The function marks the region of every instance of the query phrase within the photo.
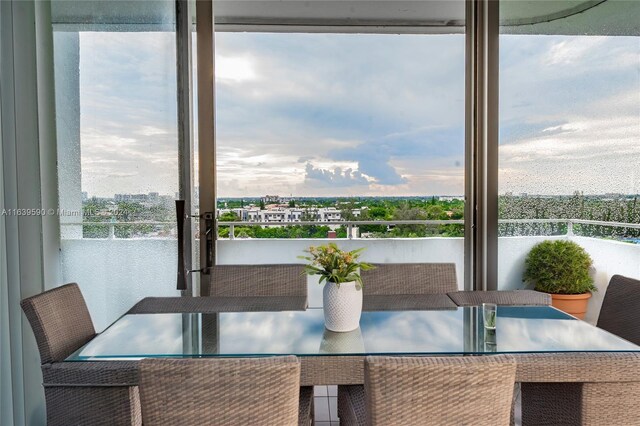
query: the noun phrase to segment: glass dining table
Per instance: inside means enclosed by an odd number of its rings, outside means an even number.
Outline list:
[[[66,361],[127,360],[151,357],[252,357],[294,355],[303,358],[355,358],[371,355],[404,355],[408,356],[518,354],[583,352],[640,352],[639,346],[548,306],[499,306],[497,312],[496,331],[484,329],[481,307],[461,307],[449,310],[363,312],[358,330],[344,333],[332,332],[324,328],[323,309],[308,309],[304,311],[260,312],[183,313],[125,314],[104,331],[68,357]]]

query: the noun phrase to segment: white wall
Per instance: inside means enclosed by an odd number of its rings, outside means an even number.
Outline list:
[[[571,236],[573,237],[560,236],[562,237],[504,237],[499,239],[499,289],[504,290],[523,288],[522,277],[524,270],[524,259],[534,245],[546,239],[569,239],[581,245],[593,259],[592,275],[598,291],[593,293],[585,320],[591,323],[596,324],[604,296],[610,280],[613,275],[618,274],[633,278],[640,279],[640,245],[602,239]]]
[[[62,266],[64,282],[77,282],[82,289],[97,330],[102,330],[142,298],[149,296],[177,296],[176,282],[177,245],[175,240],[157,239],[62,239]],[[459,288],[463,288],[463,240],[459,238],[430,238],[426,239],[383,239],[333,240],[341,247],[351,249],[367,247],[362,256],[364,260],[377,263],[420,262],[455,262]],[[328,239],[304,240],[278,239],[218,240],[218,264],[269,264],[273,263],[292,264],[305,262],[297,258],[308,246],[326,243]],[[315,277],[309,277],[309,306],[321,306],[322,290]]]
[[[512,290],[525,288],[522,278],[524,271],[524,262],[527,255],[533,246],[547,239],[567,239],[563,236],[554,237],[544,236],[532,236],[522,237],[503,237],[499,238],[498,249],[498,290]]]
[[[98,329],[103,329],[144,296],[175,296],[177,251],[176,241],[163,239],[75,239],[61,241],[64,282],[77,281],[82,289]],[[366,248],[362,256],[363,260],[376,263],[455,262],[459,289],[463,288],[463,271],[464,259],[462,238],[417,238],[413,239],[357,239],[353,240],[301,239],[242,239],[218,241],[218,264],[287,264],[304,263],[299,257],[308,246],[334,241],[343,249]],[[595,323],[608,282],[613,274],[619,274],[640,279],[640,245],[583,237],[570,237],[584,247],[594,260],[594,279],[599,290],[592,298],[587,320]],[[524,288],[522,277],[525,256],[534,245],[550,237],[505,237],[499,239],[499,277],[498,288],[502,290]],[[309,306],[321,306],[321,289],[315,278],[309,278]],[[566,237],[551,237],[557,239]]]
[[[570,239],[581,245],[589,253],[593,260],[593,275],[595,284],[598,288],[598,292],[595,292],[589,302],[589,308],[585,320],[595,324],[597,320],[604,296],[610,280],[612,276],[617,274],[640,280],[640,245],[602,239],[583,237],[573,237]]]
[[[179,296],[176,286],[177,268],[177,241],[168,239],[73,239],[61,241],[61,256],[64,282],[78,282],[89,307],[96,329],[100,331],[117,319],[138,301],[147,296]]]

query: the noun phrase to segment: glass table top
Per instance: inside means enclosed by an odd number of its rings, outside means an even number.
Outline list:
[[[336,355],[424,355],[512,353],[640,351],[640,347],[603,330],[549,307],[537,306],[498,307],[496,332],[486,331],[482,322],[482,309],[477,307],[463,307],[453,310],[363,312],[359,329],[346,333],[331,332],[325,329],[322,309],[308,309],[304,311],[264,312],[230,312],[211,314],[137,314],[125,315],[69,357],[66,361],[80,361],[102,359],[126,359],[152,357],[224,357],[286,355],[309,356]]]

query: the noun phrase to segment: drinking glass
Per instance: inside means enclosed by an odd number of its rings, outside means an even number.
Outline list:
[[[484,352],[490,353],[493,352],[493,353],[497,352],[497,341],[496,330],[492,330],[486,329],[484,335]]]
[[[483,313],[484,327],[489,330],[496,330],[497,314],[497,305],[492,303],[483,303],[482,306]]]

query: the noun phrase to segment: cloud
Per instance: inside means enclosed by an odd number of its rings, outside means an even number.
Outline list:
[[[396,185],[408,182],[407,180],[398,173],[394,167],[389,164],[390,159],[388,152],[373,150],[360,150],[357,160],[360,170],[374,179],[376,183],[383,185]]]
[[[168,134],[167,129],[150,126],[146,125],[148,126],[142,126],[137,130],[133,133],[145,136],[154,136]]]
[[[502,123],[499,130],[500,134],[500,144],[504,145],[545,133],[547,136],[553,133],[558,133],[562,131],[563,127],[566,123],[556,120],[544,120],[528,122],[524,122],[521,120]]]
[[[606,37],[602,37],[590,36],[592,37],[580,38],[570,38],[555,42],[551,46],[547,54],[543,59],[547,65],[570,64],[578,63],[592,51],[601,45],[606,42]]]
[[[335,160],[350,161],[357,162],[359,170],[374,179],[378,185],[400,185],[408,183],[408,179],[400,173],[392,163],[396,160],[401,161],[408,158],[439,158],[451,156],[457,156],[464,157],[464,129],[460,126],[445,127],[441,126],[428,126],[390,134],[349,147],[330,151],[328,155]],[[464,192],[461,186],[459,193]]]
[[[364,174],[357,170],[352,170],[351,168],[343,169],[339,167],[336,167],[332,170],[316,168],[310,163],[307,163],[305,169],[305,180],[310,180],[320,185],[334,187],[346,187],[360,185],[369,185],[370,182]]]
[[[380,186],[406,185],[409,181],[394,167],[394,161],[407,157],[448,154],[452,151],[463,158],[464,140],[463,57],[456,63],[459,80],[431,86],[426,81],[430,72],[420,68],[409,68],[415,79],[390,70],[383,79],[383,69],[368,67],[368,55],[353,51],[354,47],[374,42],[378,38],[336,36],[336,40],[328,43],[324,36],[288,35],[285,44],[284,37],[242,35],[248,45],[259,41],[269,56],[254,55],[262,77],[269,85],[248,83],[242,87],[221,87],[218,93],[218,140],[219,152],[241,145],[247,150],[288,156],[295,151],[299,163],[312,162],[317,168],[320,161],[352,163],[356,169],[370,178],[371,185],[366,188],[381,190]],[[382,50],[400,58],[401,54],[386,44],[432,53],[435,44],[441,42],[463,51],[464,37],[431,39],[419,36],[411,36],[400,39],[380,37]],[[425,99],[447,90],[456,97],[441,95],[446,108],[434,108]],[[272,169],[275,182],[296,179],[294,175],[278,173],[274,164],[267,163],[265,168]],[[349,57],[333,60],[337,41],[343,42]],[[301,52],[294,48],[296,44],[304,44],[306,61],[292,63]],[[452,122],[457,124],[456,130],[445,136],[443,130]],[[305,194],[319,194],[308,182],[304,186]],[[423,193],[427,188],[406,188],[402,191]],[[246,54],[235,36],[237,54]],[[304,86],[303,91],[290,91],[284,87]],[[268,45],[277,37],[279,46],[275,49]],[[454,193],[463,193],[463,184],[459,187]],[[409,79],[414,90],[406,90]],[[256,90],[261,91],[261,97],[254,96]],[[337,194],[344,187],[336,187]]]
[[[499,192],[550,194],[569,194],[577,190],[590,194],[601,194],[609,192],[640,193],[640,177],[636,170],[640,160],[637,142],[640,138],[640,88],[637,74],[640,63],[640,47],[636,37],[501,36],[500,101],[500,163]]]
[[[115,193],[144,193],[154,191],[164,194],[173,194],[178,188],[177,102],[175,68],[175,38],[171,33],[81,32],[79,40],[80,44],[80,127],[82,170],[82,190],[98,196],[111,196]],[[67,38],[54,36],[54,48],[60,47],[56,43],[63,43]]]
[[[464,191],[464,45],[464,35],[269,34],[261,33],[220,33],[216,37],[217,61],[216,112],[218,192],[223,197],[273,193],[303,195],[461,195]],[[500,191],[567,193],[582,189],[587,193],[640,191],[637,142],[640,138],[639,48],[637,37],[501,36],[500,70]],[[82,187],[92,195],[111,195],[116,192],[176,192],[178,179],[175,56],[175,38],[169,33],[82,33],[80,37],[80,64]],[[116,183],[108,177],[120,176]]]
[[[567,116],[567,121],[561,125],[543,129],[500,148],[501,186],[503,192],[513,187],[519,192],[554,194],[566,194],[573,190],[581,190],[588,194],[614,192],[631,194],[640,192],[640,174],[636,171],[640,160],[638,145],[640,133],[640,98],[635,94],[624,92],[598,100]]]
[[[241,83],[246,81],[255,80],[258,78],[253,60],[249,57],[231,57],[220,55],[216,55],[216,80],[222,83]]]

